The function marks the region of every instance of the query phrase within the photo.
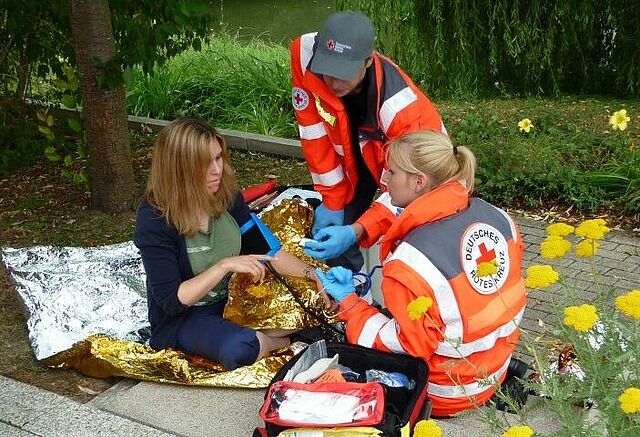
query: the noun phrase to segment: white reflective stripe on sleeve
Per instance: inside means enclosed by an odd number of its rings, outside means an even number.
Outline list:
[[[302,73],[305,74],[308,65],[313,55],[313,47],[315,40],[316,32],[302,35],[300,45],[300,61],[301,65]]]
[[[410,87],[406,87],[385,101],[381,107],[380,112],[380,118],[383,130],[386,133],[393,120],[398,113],[412,103],[417,100],[417,96]]]
[[[427,392],[432,395],[447,398],[463,398],[477,395],[491,388],[507,370],[512,355],[509,356],[502,366],[495,372],[487,377],[474,383],[462,385],[454,385],[453,380],[451,385],[441,385],[430,382],[428,383]]]
[[[472,342],[459,344],[444,342],[439,343],[435,351],[438,355],[457,358],[466,357],[474,353],[491,349],[500,338],[504,338],[512,334],[516,329],[520,323],[524,312],[524,307],[513,319],[487,335],[479,339]]]
[[[447,279],[443,275],[424,254],[406,242],[402,242],[394,252],[391,259],[397,259],[403,262],[421,276],[432,289],[437,302],[441,318],[445,324],[444,334],[451,344],[459,344],[462,340],[463,328],[460,311],[452,289]]]
[[[515,224],[511,217],[504,211],[500,208],[494,207],[495,208],[504,216],[509,223],[513,238],[514,242],[517,243],[518,237],[518,236]]]
[[[387,323],[390,319],[383,314],[378,313],[368,319],[365,324],[363,328],[357,341],[357,344],[367,347],[371,348],[374,343],[378,333],[385,323]]]
[[[335,144],[333,146],[335,151],[341,156],[345,156],[344,155],[343,145]]]
[[[388,192],[385,192],[379,196],[374,202],[378,203],[386,208],[395,216],[398,208],[391,203],[391,198]]]
[[[399,340],[397,335],[398,329],[397,323],[395,319],[391,319],[380,329],[379,334],[380,339],[383,344],[391,351],[397,353],[401,353],[405,354],[407,353],[402,346]]]
[[[310,172],[314,184],[328,186],[332,186],[337,184],[344,179],[344,172],[342,166],[343,165],[339,165],[331,171],[324,173],[318,173]]]
[[[320,138],[327,135],[326,129],[325,128],[323,122],[320,122],[312,125],[306,126],[299,125],[300,138],[306,140],[312,140]]]

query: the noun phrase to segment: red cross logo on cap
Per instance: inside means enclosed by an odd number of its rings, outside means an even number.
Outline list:
[[[326,43],[326,46],[329,51],[333,51],[333,50],[335,47],[335,43],[333,39],[328,39]]]

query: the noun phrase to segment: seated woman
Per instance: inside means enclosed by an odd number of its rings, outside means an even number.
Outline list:
[[[327,293],[340,303],[341,318],[346,321],[347,337],[350,342],[382,350],[408,354],[425,359],[430,367],[428,390],[433,416],[441,417],[480,406],[492,397],[497,385],[505,379],[519,335],[518,326],[526,304],[525,286],[521,274],[523,243],[515,223],[505,212],[479,199],[470,197],[474,186],[475,158],[469,149],[453,145],[448,137],[436,132],[424,131],[406,135],[391,143],[387,156],[388,168],[386,182],[392,205],[398,208],[398,217],[383,237],[381,249],[383,298],[392,319],[355,295],[351,272],[340,267],[317,273]]]
[[[314,269],[297,258],[279,249],[279,244],[268,245],[273,239],[262,234],[254,223],[239,191],[223,137],[209,124],[200,120],[185,118],[173,121],[162,129],[155,143],[145,197],[138,210],[134,240],[141,254],[147,277],[148,312],[151,329],[150,345],[158,350],[169,347],[219,362],[228,370],[253,363],[272,351],[289,345],[288,333],[281,330],[256,331],[225,320],[222,316],[227,297],[226,288],[231,272],[251,273],[254,281],[261,281],[266,273],[263,262],[269,261],[280,274],[315,280]]]

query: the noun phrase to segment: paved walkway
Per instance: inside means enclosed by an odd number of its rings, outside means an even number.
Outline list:
[[[124,380],[84,405],[55,394],[0,376],[0,436],[162,436],[166,435],[236,437],[250,436],[255,426],[259,425],[258,413],[265,390],[227,389],[181,386]],[[538,263],[552,264],[561,274],[567,286],[555,285],[544,291],[530,291],[529,304],[523,319],[523,328],[535,336],[556,320],[555,306],[560,305],[568,293],[574,293],[583,302],[591,301],[599,287],[615,286],[618,295],[640,287],[640,238],[621,232],[612,232],[605,239],[595,258],[579,259],[571,255],[555,262],[542,259],[539,255],[540,243],[544,240],[547,223],[517,216],[525,243],[525,268]],[[480,412],[456,418],[439,421],[445,436],[495,436],[480,419]],[[541,413],[530,426],[543,435],[553,427],[553,421]],[[515,423],[518,417],[509,416],[509,420]]]

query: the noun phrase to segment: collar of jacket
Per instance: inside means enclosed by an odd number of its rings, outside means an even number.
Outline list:
[[[380,55],[375,51],[372,56],[373,61],[370,80],[368,89],[361,91],[367,93],[369,102],[376,101],[375,105],[367,104],[368,110],[366,115],[364,124],[361,128],[362,131],[374,133],[378,131],[380,125],[378,117],[382,92],[381,88],[384,78]],[[302,84],[305,89],[309,90],[313,90],[314,96],[320,98],[323,108],[331,112],[341,113],[345,112],[345,108],[341,98],[337,97],[325,83],[321,77],[313,72],[307,67],[302,79]]]
[[[383,238],[381,249],[380,259],[385,260],[390,252],[394,250],[399,241],[403,239],[410,231],[424,224],[433,222],[452,215],[464,210],[469,206],[469,195],[465,186],[459,181],[453,181],[442,185],[429,192],[422,195],[410,203],[396,219]]]

